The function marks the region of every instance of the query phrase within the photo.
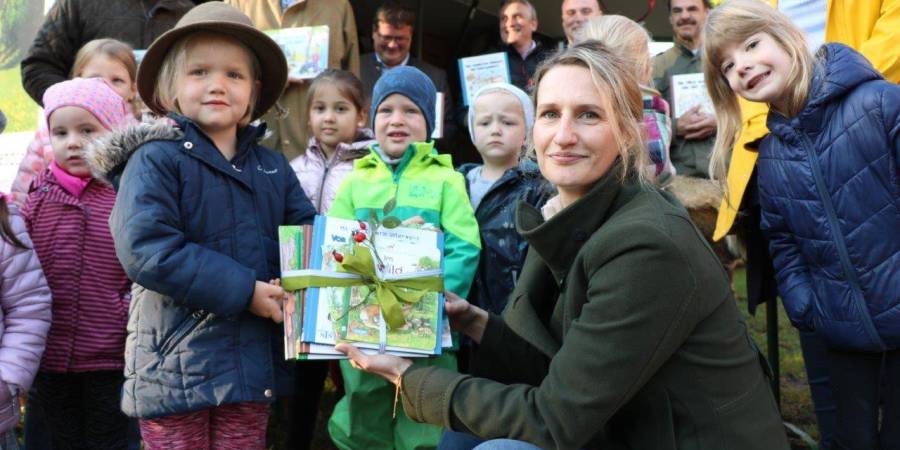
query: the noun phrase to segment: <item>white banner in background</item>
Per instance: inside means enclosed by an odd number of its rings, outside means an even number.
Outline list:
[[[34,131],[26,131],[28,132],[10,133],[5,133],[0,136],[0,192],[8,193],[17,173],[18,167],[25,153],[27,147],[34,136]]]

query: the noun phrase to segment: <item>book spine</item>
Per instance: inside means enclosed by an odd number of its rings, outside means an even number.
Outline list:
[[[445,300],[443,292],[438,292],[438,309],[437,326],[435,330],[435,341],[434,355],[441,355],[443,346],[444,317],[444,306]],[[444,273],[445,268],[443,254],[444,256],[444,233],[439,231],[436,238],[436,244],[441,256],[441,272]]]
[[[468,85],[467,81],[465,77],[465,62],[466,58],[459,58],[458,61],[458,67],[463,100],[465,106],[469,106],[470,104],[469,100]]]
[[[512,82],[511,74],[510,71],[509,58],[508,54],[505,52],[503,52],[503,61],[505,69],[506,79],[507,84]]]
[[[301,340],[305,342],[313,342],[315,339],[315,333],[317,326],[317,315],[319,295],[320,288],[308,288],[304,303],[303,330]],[[309,267],[313,269],[322,269],[322,255],[321,251],[325,235],[324,231],[327,218],[323,216],[317,215],[315,219],[311,239],[311,246]]]

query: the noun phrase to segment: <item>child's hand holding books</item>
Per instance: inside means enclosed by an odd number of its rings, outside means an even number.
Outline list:
[[[283,322],[283,310],[282,310],[286,295],[284,290],[280,285],[280,279],[273,279],[268,283],[257,281],[254,290],[252,299],[248,309],[252,313],[260,317],[273,320],[276,324]]]

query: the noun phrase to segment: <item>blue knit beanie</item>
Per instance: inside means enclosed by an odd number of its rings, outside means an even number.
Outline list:
[[[420,70],[411,66],[401,66],[384,71],[374,86],[369,118],[373,129],[377,109],[384,99],[393,94],[400,94],[410,99],[421,111],[425,118],[427,130],[426,140],[430,140],[435,124],[435,111],[436,89],[430,78]]]

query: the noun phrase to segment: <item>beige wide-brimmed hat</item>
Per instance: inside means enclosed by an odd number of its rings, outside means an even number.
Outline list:
[[[201,4],[193,8],[178,21],[175,27],[160,36],[151,44],[143,58],[138,71],[137,82],[138,90],[142,99],[151,110],[159,114],[166,114],[165,110],[154,98],[160,67],[166,55],[174,44],[184,36],[199,31],[208,31],[232,36],[252,50],[259,62],[261,71],[259,93],[252,115],[253,120],[257,119],[275,104],[286,86],[288,70],[286,60],[280,47],[269,36],[257,29],[246,15],[233,7],[218,1],[214,1]]]

